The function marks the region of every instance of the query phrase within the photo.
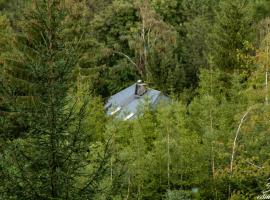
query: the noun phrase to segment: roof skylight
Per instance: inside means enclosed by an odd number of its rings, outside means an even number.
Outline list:
[[[128,120],[134,116],[134,113],[131,113],[125,117],[124,120],[124,121]]]
[[[120,106],[118,107],[113,111],[109,114],[112,115],[113,115],[121,110],[121,107]]]

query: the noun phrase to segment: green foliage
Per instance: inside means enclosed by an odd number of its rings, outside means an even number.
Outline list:
[[[192,196],[190,191],[175,190],[173,191],[167,191],[166,198],[164,199],[169,200],[186,200],[191,199]]]
[[[6,63],[8,59],[9,61],[9,55],[13,52],[12,48],[14,47],[14,34],[12,30],[10,22],[6,15],[1,15],[0,18],[0,33],[1,37],[0,42],[0,122],[1,126],[0,130],[1,138],[8,137],[12,137],[16,136],[20,134],[20,130],[17,128],[22,126],[20,120],[18,119],[18,115],[15,114],[12,110],[13,105],[11,105],[11,102],[14,101],[11,95],[12,91],[9,86],[4,83],[7,71],[6,68]]]
[[[180,64],[177,57],[177,45],[178,35],[176,29],[169,25],[165,23],[161,20],[159,15],[153,10],[147,2],[142,2],[138,1],[135,5],[139,13],[140,21],[138,25],[133,31],[133,36],[129,42],[130,48],[135,51],[135,58],[137,62],[137,67],[142,78],[150,83],[157,88],[164,92],[169,92],[170,89],[177,91],[181,90],[184,86],[185,81],[185,77],[183,68]]]
[[[255,1],[254,5],[256,13],[255,16],[258,21],[264,19],[265,17],[269,17],[270,4],[269,1],[265,0],[258,0],[260,1]]]
[[[135,80],[139,78],[149,82],[155,87],[165,92],[169,92],[169,88],[177,91],[181,91],[185,84],[185,73],[178,56],[178,34],[174,27],[164,22],[157,12],[152,7],[152,3],[137,1],[132,2],[126,1],[113,1],[112,5],[107,6],[104,12],[96,16],[92,23],[97,40],[100,41],[101,52],[105,52],[102,58],[98,61],[99,65],[106,66],[107,75],[103,73],[107,80],[109,90],[115,92],[123,88]],[[119,89],[119,82],[123,83]]]
[[[93,31],[92,35],[96,41],[94,49],[94,55],[97,55],[95,61],[95,65],[98,69],[98,76],[94,79],[97,84],[93,85],[97,88],[97,92],[101,94],[106,97],[124,88],[137,79],[136,69],[134,67],[130,62],[123,54],[127,55],[132,58],[132,53],[128,46],[128,39],[130,36],[130,31],[132,27],[134,27],[139,17],[136,15],[136,11],[133,7],[132,3],[128,1],[114,1],[107,6],[104,10],[96,15],[91,23],[91,26]]]
[[[13,140],[7,140],[1,154],[1,164],[3,183],[1,187],[0,198],[17,199],[93,199],[99,187],[99,183],[105,172],[108,155],[108,145],[104,148],[101,134],[103,125],[99,125],[94,121],[101,120],[103,115],[98,114],[98,107],[94,110],[86,107],[92,104],[87,104],[89,96],[85,94],[81,97],[75,93],[77,88],[74,87],[73,74],[80,56],[76,50],[76,41],[67,40],[64,33],[65,27],[66,8],[59,1],[37,1],[28,11],[18,23],[20,34],[16,34],[15,45],[9,47],[14,47],[13,52],[4,62],[5,73],[3,80],[4,87],[20,89],[11,94],[13,98],[25,98],[30,102],[11,101],[11,105],[15,107],[21,121],[26,127],[20,138]],[[97,139],[101,139],[99,143],[91,143]],[[95,116],[88,117],[94,112]],[[93,127],[95,131],[88,130]]]
[[[240,54],[247,54],[250,52],[245,47],[245,43],[250,41],[252,20],[252,15],[253,11],[251,5],[249,1],[241,0],[231,0],[227,1],[221,1],[219,8],[217,12],[215,24],[213,31],[213,35],[210,42],[213,43],[211,52],[215,66],[219,68],[228,72],[238,69],[247,70],[246,67],[246,60],[238,56]]]
[[[179,36],[177,39],[177,54],[178,62],[183,68],[185,77],[184,81],[185,87],[190,87],[195,88],[198,83],[198,73],[200,68],[207,66],[207,54],[209,50],[209,43],[207,43],[213,22],[213,18],[214,14],[213,10],[215,9],[219,1],[208,0],[194,1],[193,0],[171,1],[170,2],[158,0],[151,1],[153,6],[157,12],[163,19],[167,23],[171,25],[176,29]]]
[[[101,199],[254,199],[265,190],[270,171],[269,158],[269,81],[269,18],[264,19],[268,14],[269,4],[267,0],[250,1],[246,0],[133,0],[40,0],[34,1],[0,0],[0,199]],[[124,121],[104,114],[103,100],[134,82],[138,79],[142,79],[152,87],[172,96],[170,101],[151,107],[147,98],[141,105],[138,116],[134,120]]]
[[[170,105],[161,104],[156,113],[148,104],[142,105],[142,109],[143,113],[136,119],[130,122],[121,122],[113,120],[108,128],[109,134],[113,137],[112,141],[114,147],[112,165],[111,163],[114,183],[121,189],[122,198],[126,197],[144,199],[161,199],[168,189],[184,188],[190,191],[193,187],[197,187],[202,183],[203,179],[198,178],[206,177],[207,171],[207,165],[201,160],[203,151],[200,141],[197,135],[188,131],[185,127],[185,110],[182,104],[175,102]],[[196,148],[189,148],[190,144]],[[114,197],[120,193],[112,194]],[[125,168],[119,163],[124,163]],[[117,177],[118,174],[122,174],[122,176]]]

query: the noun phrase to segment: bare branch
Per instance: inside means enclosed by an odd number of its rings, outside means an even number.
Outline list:
[[[136,63],[127,55],[121,52],[115,51],[114,52],[121,55],[125,57],[138,69],[138,67]]]
[[[263,169],[265,167],[256,165],[255,164],[250,162],[251,161],[244,161],[247,163],[251,165],[260,169]]]
[[[240,122],[238,126],[238,128],[235,135],[233,146],[231,157],[230,168],[230,172],[232,175],[233,169],[233,165],[235,154],[237,142],[237,138],[238,139],[241,128],[247,116],[252,109],[252,107],[248,108],[248,109],[242,117]]]

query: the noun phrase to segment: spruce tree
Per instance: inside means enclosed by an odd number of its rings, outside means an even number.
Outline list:
[[[0,136],[3,140],[6,137],[12,137],[18,134],[12,134],[16,129],[18,133],[20,131],[17,129],[19,126],[18,122],[17,117],[12,111],[11,104],[9,104],[13,101],[12,94],[11,96],[12,91],[8,85],[4,83],[4,80],[6,76],[6,63],[10,54],[12,53],[12,49],[14,40],[14,33],[13,33],[10,21],[6,15],[1,15],[0,18],[0,33],[1,37],[0,42],[0,127],[1,125],[0,132]]]
[[[77,52],[77,42],[72,42],[65,37],[64,31],[66,27],[65,20],[68,14],[63,1],[51,0],[37,1],[27,11],[18,25],[20,32],[16,37],[16,44],[14,48],[14,52],[5,63],[5,76],[3,80],[4,85],[13,90],[12,97],[21,97],[18,101],[9,102],[15,109],[21,120],[26,126],[22,137],[8,142],[4,149],[1,164],[4,185],[0,194],[0,198],[9,199],[94,199],[95,192],[99,187],[99,181],[104,174],[108,152],[108,145],[104,150],[101,145],[91,145],[92,138],[91,131],[86,129],[87,104],[89,96],[77,98],[74,83],[73,73],[80,56]]]
[[[211,38],[209,41],[212,45],[211,53],[213,56],[214,65],[227,72],[232,72],[235,70],[243,69],[248,71],[246,64],[246,61],[241,54],[245,55],[249,55],[249,50],[246,45],[250,41],[251,37],[252,15],[253,10],[249,1],[243,0],[226,0],[220,2],[219,7],[216,11],[216,20]]]

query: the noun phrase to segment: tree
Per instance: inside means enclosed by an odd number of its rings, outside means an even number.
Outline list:
[[[249,1],[243,0],[231,0],[227,1],[221,1],[219,7],[217,11],[216,20],[213,31],[211,39],[209,42],[213,43],[211,53],[213,56],[214,65],[227,72],[232,72],[235,70],[249,71],[250,70],[246,63],[246,59],[242,56],[240,54],[248,55],[250,52],[246,45],[250,40],[252,29],[251,30],[252,22],[252,14],[253,10]]]
[[[176,31],[173,27],[168,24],[164,23],[160,17],[151,7],[149,2],[145,1],[136,1],[135,7],[139,13],[140,20],[137,27],[133,31],[132,37],[130,41],[129,40],[130,47],[135,53],[135,62],[138,69],[139,73],[142,78],[150,83],[157,88],[164,92],[168,92],[172,89],[176,91],[180,91],[184,87],[185,77],[183,67],[179,63],[177,56],[177,43],[178,35]]]
[[[179,37],[177,39],[177,52],[176,52],[178,60],[179,65],[183,67],[185,79],[184,84],[186,88],[193,88],[197,87],[199,79],[198,80],[200,68],[207,66],[207,54],[209,50],[209,46],[207,42],[210,34],[212,25],[214,21],[214,11],[219,1],[207,0],[195,1],[197,0],[180,0],[182,1],[175,0],[169,1],[171,2],[156,0],[152,0],[151,4],[155,10],[161,17],[162,20],[167,24],[171,25],[177,32]]]
[[[265,17],[269,17],[270,4],[269,3],[267,0],[255,0],[254,3],[255,10],[256,12],[255,17],[257,21],[263,20]]]
[[[0,46],[0,83],[1,87],[0,88],[0,118],[1,128],[0,130],[1,138],[8,137],[10,138],[18,136],[20,133],[20,129],[24,126],[18,121],[18,116],[12,111],[12,107],[11,102],[15,100],[12,98],[12,94],[13,90],[3,81],[7,78],[7,72],[8,74],[6,63],[10,60],[8,56],[15,52],[13,51],[14,41],[14,33],[13,33],[10,21],[6,15],[1,15],[0,18],[1,33]]]
[[[200,77],[200,84],[197,90],[198,96],[194,98],[189,107],[189,111],[188,124],[189,128],[200,136],[203,146],[205,152],[206,162],[209,167],[209,177],[205,179],[209,185],[203,189],[204,196],[210,195],[207,197],[215,199],[222,198],[226,198],[228,187],[224,187],[225,181],[228,181],[229,175],[227,168],[230,162],[230,155],[231,153],[233,133],[238,125],[239,118],[238,114],[241,115],[246,110],[248,105],[246,96],[243,91],[245,87],[240,76],[235,72],[231,77],[230,88],[228,89],[226,84],[223,81],[223,75],[222,71],[216,68],[215,69],[211,63],[210,69],[201,70]],[[221,174],[225,176],[221,179]]]
[[[1,45],[0,54],[0,71],[2,75],[4,71],[4,59],[5,55],[9,50],[10,41],[12,41],[12,31],[9,20],[7,18],[5,15],[1,15],[0,18],[0,24],[1,30],[0,35],[1,33],[0,47]],[[1,87],[0,95],[2,96],[3,94],[3,87]],[[1,97],[1,109],[3,106],[3,101]],[[1,76],[0,83],[2,83],[3,76]],[[10,40],[5,40],[7,38]]]
[[[95,56],[95,65],[97,73],[95,80],[97,84],[94,85],[103,97],[107,97],[112,94],[113,94],[126,87],[138,79],[136,68],[134,66],[127,57],[133,58],[133,54],[129,47],[128,43],[131,36],[130,31],[135,25],[138,20],[138,17],[131,1],[115,0],[104,9],[103,12],[97,13],[91,23],[93,30],[92,35],[96,41],[95,46],[95,52],[93,52]]]
[[[235,137],[233,148],[232,156],[234,156],[231,162],[231,192],[242,193],[248,191],[249,199],[258,196],[258,193],[263,190],[264,185],[267,181],[269,170],[269,166],[267,154],[269,153],[267,148],[266,148],[268,141],[267,133],[269,129],[268,117],[269,113],[268,97],[269,93],[268,88],[268,60],[269,54],[268,49],[269,38],[268,27],[269,21],[267,18],[261,22],[262,31],[260,32],[261,40],[261,46],[257,53],[258,57],[257,64],[257,69],[252,73],[250,78],[248,81],[248,86],[245,92],[248,108],[244,113],[238,115],[238,119],[242,118],[239,124]]]
[[[16,0],[0,0],[0,10],[1,14],[4,14],[8,16],[9,20],[11,20],[12,24],[19,18],[19,11],[20,9],[25,7],[31,3],[31,1],[29,0],[22,0],[24,1]]]
[[[183,48],[184,52],[182,56],[184,60],[184,68],[186,73],[187,81],[187,86],[194,88],[198,86],[199,77],[199,73],[201,68],[206,68],[208,65],[207,59],[209,51],[209,46],[207,41],[210,35],[212,26],[214,22],[214,11],[217,6],[219,1],[207,0],[198,1],[182,0],[182,12],[184,20],[182,28],[186,35],[183,37],[181,46],[178,48]]]
[[[108,157],[108,144],[104,149],[101,142],[96,144],[91,143],[93,138],[91,130],[85,129],[87,112],[87,94],[83,99],[76,97],[76,87],[74,87],[73,72],[80,55],[77,54],[77,44],[67,40],[64,33],[67,12],[63,1],[37,1],[27,12],[18,25],[20,32],[16,37],[15,54],[10,55],[10,60],[5,61],[5,69],[9,70],[3,80],[5,85],[12,87],[19,87],[22,82],[32,86],[24,93],[19,90],[13,93],[13,97],[24,95],[30,97],[30,106],[11,105],[18,108],[17,113],[23,115],[22,122],[27,125],[23,137],[8,142],[1,156],[1,168],[3,172],[4,184],[1,188],[0,197],[6,199],[94,199],[101,179],[104,174]],[[15,72],[21,69],[23,73],[19,76]]]

